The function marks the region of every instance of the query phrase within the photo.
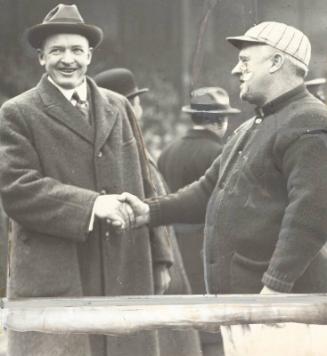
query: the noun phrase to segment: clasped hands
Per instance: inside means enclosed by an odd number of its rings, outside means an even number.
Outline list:
[[[145,225],[149,222],[149,206],[137,197],[129,193],[120,194],[100,195],[96,200],[94,204],[93,211],[95,216],[100,219],[106,219],[111,225],[117,233],[127,230]]]
[[[100,195],[94,203],[93,212],[96,217],[100,219],[106,219],[118,234],[126,230],[143,226],[149,222],[149,206],[137,197],[129,193],[122,193],[124,194]],[[171,279],[168,268],[164,263],[155,264],[154,273],[154,286],[156,294],[163,294],[169,287]]]

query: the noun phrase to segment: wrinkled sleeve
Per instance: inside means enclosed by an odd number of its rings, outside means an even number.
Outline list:
[[[0,186],[4,208],[9,217],[16,221],[26,229],[59,237],[69,238],[75,240],[83,240],[87,238],[92,209],[95,200],[98,195],[96,192],[61,183],[57,180],[42,175],[42,168],[38,153],[33,145],[33,134],[24,120],[24,116],[13,102],[8,105],[4,105],[0,112]]]
[[[207,204],[209,199],[218,179],[220,162],[220,155],[208,169],[203,177],[202,177],[197,181],[181,189],[175,193],[147,200],[150,207],[150,223],[152,226],[167,225],[177,223],[190,223],[188,224],[204,223]]]
[[[326,182],[327,172],[327,133],[320,132],[315,134],[304,134],[288,147],[283,157],[282,172],[287,182],[288,204],[285,210],[277,243],[268,269],[263,277],[263,283],[270,288],[282,292],[289,292],[298,278],[302,275],[327,240],[327,221],[326,217],[327,205],[327,186]]]

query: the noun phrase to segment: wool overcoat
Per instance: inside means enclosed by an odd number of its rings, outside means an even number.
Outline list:
[[[9,248],[9,271],[8,298],[143,295],[153,294],[153,263],[171,263],[171,251],[164,241],[151,241],[148,229],[144,228],[118,235],[114,233],[106,222],[95,221],[93,230],[89,233],[89,227],[93,204],[99,194],[113,194],[127,191],[141,197],[145,196],[144,179],[137,139],[131,123],[133,114],[126,99],[105,89],[98,88],[92,80],[88,79],[93,116],[92,126],[87,123],[80,112],[44,76],[36,87],[6,102],[1,109],[0,128],[0,182],[4,208],[12,221]],[[155,332],[148,332],[122,337],[48,335],[35,333],[19,333],[11,332],[9,336],[9,356],[55,356],[125,356],[129,355],[156,356],[158,351],[158,341]]]

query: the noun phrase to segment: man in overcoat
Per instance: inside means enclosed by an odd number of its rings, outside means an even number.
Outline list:
[[[327,259],[324,247],[327,237],[327,221],[325,212],[327,208],[327,107],[306,90],[304,83],[310,59],[311,49],[308,37],[293,27],[278,22],[264,22],[251,28],[242,36],[227,39],[240,50],[239,61],[231,73],[240,79],[240,98],[256,106],[256,115],[239,127],[224,147],[222,154],[218,157],[200,180],[174,194],[144,203],[129,194],[125,194],[125,199],[129,201],[138,217],[138,224],[149,222],[154,225],[182,222],[188,223],[205,221],[205,276],[208,293],[256,293],[289,292],[310,293],[327,291]]]
[[[0,184],[4,208],[11,220],[11,233],[9,247],[9,268],[8,298],[144,295],[160,293],[168,287],[169,279],[168,269],[172,262],[172,255],[168,240],[151,239],[147,227],[131,232],[114,233],[112,223],[121,230],[125,227],[124,220],[133,219],[132,212],[117,199],[117,194],[127,191],[142,197],[152,196],[153,191],[147,168],[141,136],[131,108],[127,100],[118,94],[99,87],[85,74],[92,57],[92,50],[101,42],[102,32],[98,27],[84,23],[76,6],[60,4],[49,13],[42,23],[29,29],[27,35],[28,42],[38,51],[39,61],[46,73],[36,87],[6,102],[1,109],[0,120]],[[51,335],[31,332],[23,333],[9,332],[8,356],[96,356],[159,355],[157,336],[155,332],[146,332],[122,337],[75,335]]]

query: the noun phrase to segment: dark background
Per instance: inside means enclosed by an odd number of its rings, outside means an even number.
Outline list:
[[[77,5],[86,22],[96,24],[104,30],[104,42],[95,52],[89,73],[91,76],[105,69],[113,67],[126,67],[135,72],[139,87],[148,87],[152,90],[141,97],[145,110],[143,121],[143,129],[147,144],[156,157],[164,145],[184,132],[189,123],[188,119],[180,114],[180,107],[187,102],[192,80],[192,62],[201,20],[209,4],[214,4],[216,0],[77,0],[64,2]],[[266,20],[280,21],[298,27],[308,35],[312,43],[312,59],[308,78],[326,76],[327,32],[327,0],[217,0],[217,4],[211,13],[203,40],[202,54],[203,58],[202,64],[198,69],[199,75],[194,87],[211,85],[224,87],[230,94],[232,105],[242,109],[242,113],[230,121],[229,133],[240,123],[252,114],[252,108],[240,102],[238,96],[238,81],[232,78],[230,72],[237,60],[237,51],[224,40],[226,36],[243,34],[251,25]],[[59,2],[51,0],[0,0],[0,102],[35,85],[39,79],[42,71],[36,59],[35,52],[26,45],[23,34],[26,28],[41,22],[45,16]],[[4,262],[2,258],[0,265],[4,271]]]
[[[104,69],[120,66],[131,68],[135,73],[139,86],[150,87],[151,92],[142,97],[145,110],[143,126],[147,143],[156,155],[165,144],[183,131],[188,120],[180,115],[180,106],[187,102],[190,89],[193,56],[201,19],[209,4],[217,3],[210,16],[204,37],[202,52],[203,60],[195,87],[210,85],[221,86],[229,91],[232,104],[241,108],[243,113],[231,121],[230,130],[251,114],[252,108],[238,101],[238,82],[230,76],[230,72],[237,60],[237,51],[224,40],[226,36],[243,34],[251,25],[266,20],[282,21],[301,29],[311,38],[313,50],[309,77],[326,76],[327,30],[327,0],[305,0],[206,0],[78,0],[64,2],[77,5],[86,22],[96,24],[104,30],[105,38],[103,43],[96,51],[88,74],[93,75]],[[59,3],[52,0],[0,0],[0,41],[1,45],[0,62],[1,79],[0,92],[3,100],[33,86],[39,79],[41,72],[33,51],[25,44],[23,34],[26,28],[41,22],[48,11]]]

